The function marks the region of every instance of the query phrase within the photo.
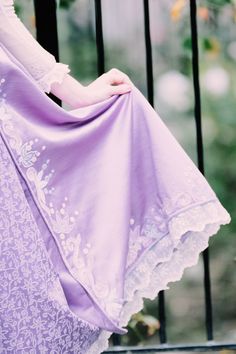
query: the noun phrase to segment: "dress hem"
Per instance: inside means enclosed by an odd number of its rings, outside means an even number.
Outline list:
[[[205,204],[205,208],[198,206],[192,209],[192,219],[189,214],[190,210],[181,213],[171,220],[173,225],[169,224],[169,234],[163,238],[146,253],[133,272],[130,273],[126,280],[125,294],[126,292],[126,302],[124,303],[119,322],[120,326],[126,326],[132,315],[140,311],[143,307],[143,299],[147,298],[154,301],[160,291],[169,289],[167,283],[179,281],[182,277],[185,269],[193,266],[198,263],[200,253],[206,249],[209,245],[209,239],[218,232],[220,225],[224,225],[230,222],[230,216],[219,201],[215,200]],[[109,348],[109,339],[113,332],[102,330],[97,340],[91,346],[85,354],[98,354]],[[201,219],[197,213],[197,208],[202,209]],[[177,230],[175,235],[172,233]],[[185,224],[182,222],[185,218]],[[180,229],[182,223],[182,232]],[[194,214],[197,218],[195,220]],[[172,242],[172,249],[170,246]]]

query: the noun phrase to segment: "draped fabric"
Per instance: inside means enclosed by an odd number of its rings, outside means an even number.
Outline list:
[[[136,86],[130,93],[114,96],[97,104],[69,111],[58,106],[45,95],[16,59],[1,45],[0,50],[0,129],[1,133],[0,168],[0,231],[0,278],[5,280],[0,284],[0,347],[2,351],[30,349],[34,352],[47,353],[52,349],[59,353],[99,353],[108,347],[108,339],[113,332],[122,334],[127,333],[126,325],[132,314],[143,308],[143,298],[154,299],[160,290],[168,289],[168,283],[181,279],[184,269],[197,264],[200,252],[208,247],[209,238],[217,232],[221,224],[230,223],[229,215],[204,177]]]

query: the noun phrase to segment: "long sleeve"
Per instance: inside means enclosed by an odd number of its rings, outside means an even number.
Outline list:
[[[61,82],[66,74],[70,72],[68,65],[66,64],[56,62],[55,57],[44,49],[35,39],[23,24],[16,14],[14,9],[13,0],[0,0],[0,41],[7,49],[25,68],[34,79],[42,90],[46,92],[50,92],[51,84],[54,82]]]

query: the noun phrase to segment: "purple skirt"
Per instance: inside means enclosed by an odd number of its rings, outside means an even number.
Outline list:
[[[205,179],[139,90],[135,86],[130,93],[114,96],[104,101],[87,107],[69,111],[59,107],[38,88],[37,84],[19,63],[0,45],[0,281],[0,353],[100,353],[108,347],[108,340],[113,332],[121,334],[127,333],[126,326],[131,316],[142,309],[144,298],[154,299],[160,290],[168,289],[168,283],[181,279],[184,269],[197,263],[201,252],[208,247],[209,238],[219,230],[220,225],[230,223],[230,217]]]

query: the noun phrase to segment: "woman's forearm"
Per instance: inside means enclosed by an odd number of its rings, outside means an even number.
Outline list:
[[[52,83],[50,92],[52,93],[64,102],[68,104],[73,108],[77,108],[97,103],[106,99],[113,95],[117,94],[121,94],[128,93],[132,88],[133,84],[127,75],[117,69],[113,68],[100,76],[87,86],[84,86],[78,81],[69,74],[67,73],[61,83],[56,82]]]

